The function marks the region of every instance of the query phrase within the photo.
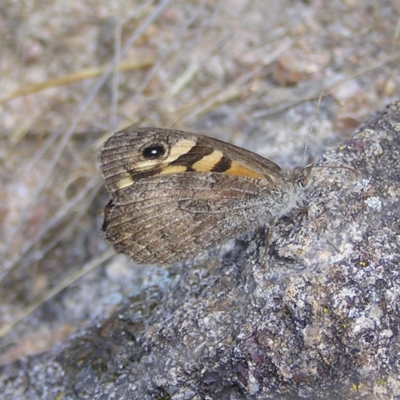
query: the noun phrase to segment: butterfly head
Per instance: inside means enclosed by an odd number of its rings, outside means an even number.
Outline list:
[[[310,165],[306,167],[296,167],[292,172],[291,176],[291,180],[298,188],[303,189],[308,185],[311,177],[311,171],[314,165]]]

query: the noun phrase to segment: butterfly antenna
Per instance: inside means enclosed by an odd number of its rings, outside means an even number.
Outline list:
[[[317,115],[321,102],[323,95],[323,94],[322,90],[319,96],[317,105],[310,128],[310,132],[305,146],[303,155],[301,160],[300,167],[298,167],[298,170],[303,171],[310,171],[311,169],[320,168],[341,169],[345,169],[356,174],[357,175],[362,177],[362,176],[359,171],[354,168],[347,166],[331,166],[327,165],[321,166],[317,166],[312,164],[307,166],[308,167],[303,167],[303,163],[307,152],[308,146],[309,141],[311,136],[316,119]]]
[[[307,153],[309,141],[312,133],[313,129],[317,116],[320,106],[323,95],[323,93],[321,90],[318,101],[310,127],[309,133],[305,146],[301,161],[300,166],[302,168],[303,168],[303,164]]]

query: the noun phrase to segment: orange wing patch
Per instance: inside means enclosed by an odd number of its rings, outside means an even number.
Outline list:
[[[226,174],[234,176],[242,176],[259,179],[263,179],[265,178],[263,175],[256,171],[244,165],[237,161],[232,161],[230,168],[223,173]]]

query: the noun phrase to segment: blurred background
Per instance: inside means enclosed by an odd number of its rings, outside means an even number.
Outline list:
[[[255,151],[288,169],[300,164],[307,139],[309,143],[305,163],[312,162],[327,150],[349,137],[357,126],[400,95],[399,49],[400,31],[400,0],[311,0],[307,1],[235,0],[103,1],[99,0],[65,1],[20,1],[2,0],[0,4],[1,69],[0,124],[0,364],[10,363],[24,356],[45,351],[58,343],[66,343],[73,334],[106,318],[127,299],[146,293],[141,302],[152,304],[173,278],[169,271],[160,266],[137,267],[125,256],[116,256],[101,236],[102,210],[108,199],[97,165],[100,146],[110,134],[131,124],[142,126],[173,127],[209,135]],[[322,92],[324,97],[317,111],[318,98]]]

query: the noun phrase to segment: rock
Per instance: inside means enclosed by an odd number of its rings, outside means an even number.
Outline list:
[[[269,230],[267,252],[263,250],[264,238],[259,233],[241,238],[229,252],[219,258],[214,251],[201,259],[176,267],[178,274],[174,284],[166,293],[145,293],[128,301],[125,307],[100,326],[74,339],[64,347],[1,368],[0,394],[2,398],[135,399],[214,399],[341,398],[391,399],[400,394],[399,364],[400,288],[400,167],[400,101],[393,103],[361,128],[352,138],[324,156],[312,171],[312,179],[306,189],[303,201],[308,213],[294,212],[276,222]]]

